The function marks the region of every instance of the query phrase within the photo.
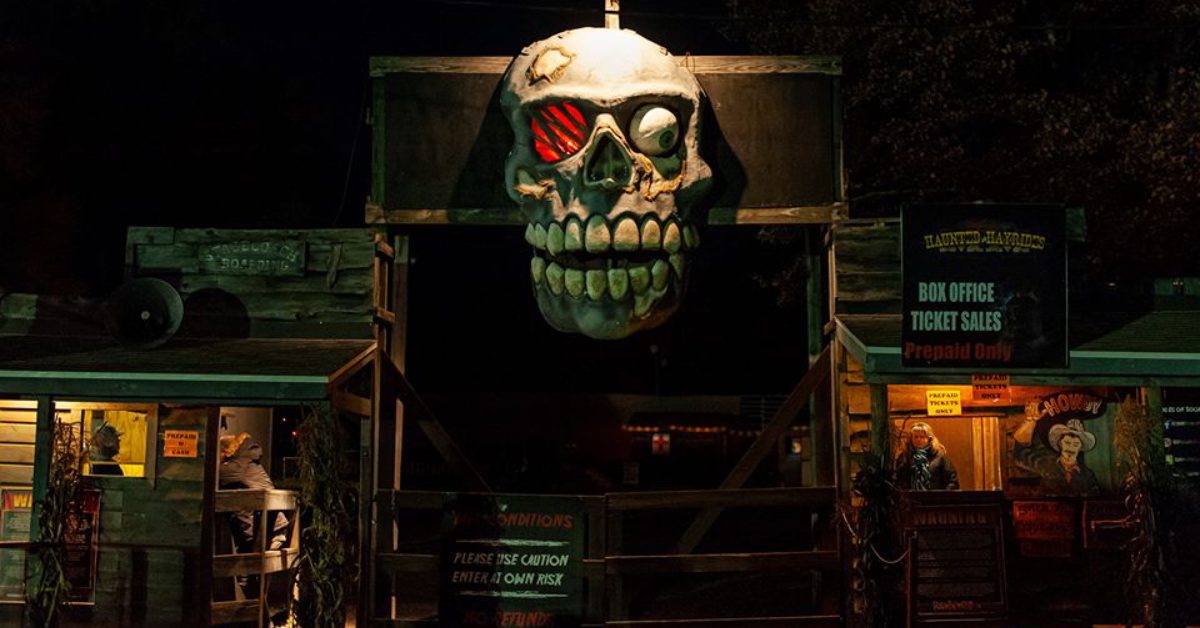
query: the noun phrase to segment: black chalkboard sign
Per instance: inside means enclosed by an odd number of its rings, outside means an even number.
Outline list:
[[[585,518],[580,497],[459,494],[445,505],[443,526],[445,533],[443,549],[439,625],[496,628],[507,626],[543,626],[549,628],[575,628],[581,623],[583,586],[582,565]]]
[[[1068,364],[1065,209],[1054,205],[927,205],[906,206],[902,211],[902,233],[903,317],[901,359],[905,367],[1065,368]]]
[[[907,587],[910,607],[918,618],[968,619],[997,617],[1006,613],[1007,605],[1001,512],[998,504],[970,505],[960,504],[913,506],[909,513],[907,531],[910,539],[915,534],[915,544]]]

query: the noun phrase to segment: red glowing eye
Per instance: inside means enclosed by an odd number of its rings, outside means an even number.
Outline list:
[[[530,117],[530,127],[533,134],[535,150],[543,161],[555,162],[577,153],[585,142],[589,132],[588,126],[582,112],[575,106],[567,102],[546,104],[532,109]]]

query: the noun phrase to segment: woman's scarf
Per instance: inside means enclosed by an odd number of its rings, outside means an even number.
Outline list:
[[[931,447],[914,449],[912,455],[911,489],[918,491],[926,491],[930,489],[930,479],[931,479],[929,466],[931,454]]]

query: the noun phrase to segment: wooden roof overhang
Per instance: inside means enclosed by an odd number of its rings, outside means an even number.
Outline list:
[[[1156,311],[1147,313],[1093,313],[1072,317],[1069,324],[1069,367],[1064,369],[1030,369],[908,368],[901,365],[901,315],[840,315],[836,317],[836,338],[864,367],[866,383],[885,384],[916,383],[971,384],[971,374],[986,372],[1007,372],[1013,385],[1053,385],[1200,386],[1200,311]]]
[[[314,402],[328,400],[338,385],[363,366],[371,363],[375,345],[373,340],[283,339],[174,339],[160,347],[144,350],[128,349],[107,338],[18,335],[0,335],[0,395],[72,397],[83,399],[169,401],[225,403]]]

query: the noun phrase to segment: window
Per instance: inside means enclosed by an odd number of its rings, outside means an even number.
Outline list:
[[[157,424],[157,406],[150,404],[127,404],[60,402],[55,405],[59,412],[66,411],[70,420],[80,427],[81,440],[87,453],[85,458],[83,471],[85,475],[97,477],[127,477],[144,478],[153,477]]]

